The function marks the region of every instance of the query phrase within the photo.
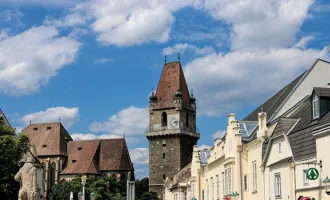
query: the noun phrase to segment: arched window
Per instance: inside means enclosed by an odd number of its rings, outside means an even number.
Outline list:
[[[49,175],[50,173],[49,179],[49,183],[51,189],[55,184],[55,179],[56,167],[55,163],[52,163],[50,167],[50,171]]]
[[[186,113],[186,127],[189,127],[189,115],[190,114]]]
[[[167,126],[167,116],[166,112],[163,112],[162,115],[162,126]]]

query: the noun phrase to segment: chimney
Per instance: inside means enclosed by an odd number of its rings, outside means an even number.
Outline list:
[[[258,112],[258,126],[257,137],[263,140],[267,137],[268,137],[268,133],[267,120],[267,115],[264,111],[263,113],[263,108],[259,114]]]
[[[232,113],[231,114],[230,113],[228,117],[228,121],[229,125],[232,121],[235,121],[235,115],[236,114]]]

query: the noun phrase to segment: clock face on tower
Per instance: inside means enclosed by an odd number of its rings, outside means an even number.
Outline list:
[[[176,118],[172,118],[171,120],[170,118],[170,127],[173,128],[177,128],[179,124],[178,120]]]

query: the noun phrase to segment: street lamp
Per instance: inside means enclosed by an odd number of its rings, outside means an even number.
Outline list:
[[[93,200],[95,200],[96,196],[96,195],[93,191],[90,195],[90,199]]]
[[[78,194],[78,200],[83,200],[83,194],[84,193],[80,192]]]
[[[326,179],[323,180],[324,186],[325,188],[325,192],[328,194],[326,195],[330,195],[330,180],[327,175]]]

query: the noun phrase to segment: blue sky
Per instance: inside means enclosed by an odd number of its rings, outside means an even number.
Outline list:
[[[166,53],[169,61],[177,61],[177,53],[181,53],[181,59],[189,89],[193,89],[197,99],[198,117],[197,125],[202,137],[197,144],[211,146],[214,138],[221,135],[226,127],[228,113],[236,113],[237,119],[242,118],[277,91],[312,65],[317,57],[329,60],[330,3],[326,1],[300,0],[247,0],[243,2],[220,0],[183,0],[179,2],[168,0],[126,0],[96,0],[92,1],[66,0],[0,0],[0,104],[11,124],[19,130],[32,123],[61,121],[74,139],[89,139],[122,137],[125,133],[137,173],[138,177],[148,175],[148,144],[143,132],[148,127],[148,97],[152,88],[157,86]]]

